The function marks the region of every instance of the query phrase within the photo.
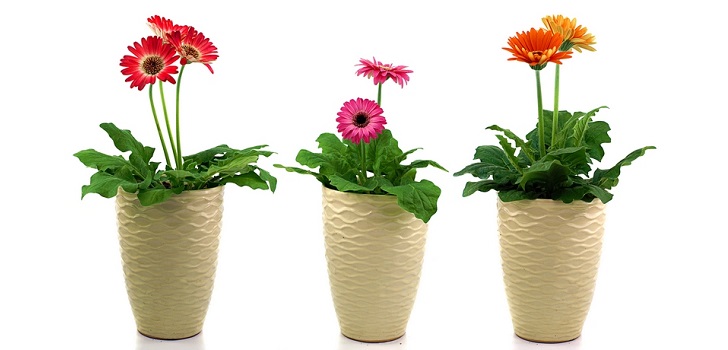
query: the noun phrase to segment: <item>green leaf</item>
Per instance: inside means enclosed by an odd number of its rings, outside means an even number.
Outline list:
[[[507,129],[502,128],[497,125],[492,125],[486,128],[487,129],[503,132],[505,136],[509,138],[515,142],[516,146],[520,148],[524,153],[530,162],[529,164],[534,162],[535,160],[533,153],[530,148],[530,147],[526,142],[511,131]]]
[[[253,172],[248,172],[243,174],[226,177],[221,180],[221,185],[232,183],[237,185],[241,187],[247,186],[253,189],[261,189],[265,190],[269,189],[268,183],[264,180],[257,174]]]
[[[316,140],[319,145],[319,149],[321,149],[323,154],[330,154],[339,155],[347,153],[347,148],[345,144],[335,135],[330,133],[322,133]]]
[[[256,162],[258,160],[258,156],[252,155],[235,154],[230,158],[218,161],[216,164],[211,165],[209,169],[203,173],[203,177],[211,177],[217,174],[225,175],[226,174],[246,173],[253,169],[249,165]]]
[[[142,206],[148,206],[163,202],[167,200],[170,196],[176,192],[173,189],[159,188],[152,189],[140,190],[138,194],[138,198]]]
[[[296,167],[290,167],[279,164],[272,165],[276,168],[281,168],[287,171],[288,172],[296,173],[306,175],[311,175],[315,177],[318,181],[325,185],[327,185],[329,182],[326,176],[324,176],[316,172]]]
[[[82,198],[89,193],[96,193],[105,198],[111,198],[116,195],[119,187],[121,187],[126,191],[132,193],[137,191],[138,184],[105,172],[97,172],[91,176],[89,185],[82,186]]]
[[[454,176],[461,176],[465,174],[471,174],[476,177],[483,179],[487,179],[493,175],[497,172],[508,171],[508,168],[500,165],[496,165],[490,164],[483,162],[474,163],[467,166],[458,172],[454,173]]]
[[[153,148],[144,146],[137,140],[133,136],[129,130],[121,130],[112,123],[103,123],[99,125],[108,135],[114,143],[117,149],[123,152],[131,152],[129,159],[130,163],[142,173],[142,169],[149,169],[149,164],[154,152]]]
[[[409,166],[409,167],[416,168],[424,168],[428,166],[432,166],[447,172],[447,169],[446,169],[436,162],[431,160],[417,160],[412,162]]]
[[[601,161],[605,153],[602,144],[611,142],[611,139],[607,132],[611,130],[608,123],[601,121],[592,121],[589,125],[584,138],[584,142],[587,147],[587,151],[590,156],[596,160]]]
[[[92,149],[89,149],[81,151],[74,154],[85,166],[96,169],[100,171],[105,171],[109,169],[116,169],[127,166],[131,167],[131,164],[127,160],[120,156],[110,156]]]
[[[647,146],[633,151],[611,168],[606,170],[598,169],[594,172],[594,176],[592,178],[592,183],[604,189],[609,189],[617,185],[619,176],[621,171],[621,167],[629,165],[635,160],[640,157],[643,156],[648,149],[657,149],[653,146]]]
[[[513,168],[522,173],[522,170],[518,163],[520,163],[515,155],[515,150],[510,143],[504,136],[500,135],[496,135],[502,148],[504,151],[506,156]]]
[[[591,125],[592,118],[600,109],[605,108],[609,108],[605,106],[601,106],[594,109],[586,113],[578,112],[574,113],[574,117],[578,119],[573,128],[572,133],[566,145],[578,147],[584,144],[587,131]]]
[[[421,180],[423,181],[410,183],[406,185],[387,187],[381,188],[386,192],[397,196],[398,203],[401,208],[414,214],[414,216],[427,223],[437,210],[437,201],[441,193],[441,189],[433,183],[427,180]]]
[[[516,182],[523,190],[528,185],[534,182],[538,182],[544,185],[549,192],[553,192],[557,188],[562,187],[570,181],[569,176],[570,172],[569,168],[563,165],[557,160],[549,160],[541,159],[530,167],[524,170],[522,175]]]
[[[267,157],[268,157],[276,152],[264,150],[261,149],[269,146],[267,145],[258,145],[256,146],[249,147],[239,151],[240,153],[253,154],[262,156]]]
[[[415,181],[416,176],[417,172],[416,168],[411,168],[402,174],[399,180],[399,185],[405,185]],[[380,186],[392,186],[393,184],[387,180],[388,184],[382,185]]]
[[[579,119],[567,111],[559,111],[559,129],[557,133],[556,138],[551,144],[552,147],[561,148],[566,146],[566,140],[572,133],[574,126]],[[549,127],[549,134],[551,131]]]
[[[565,203],[570,203],[576,200],[580,200],[589,202],[595,198],[599,198],[603,203],[607,203],[612,199],[613,195],[604,189],[588,183],[584,181],[584,183],[580,183],[573,187],[564,189],[559,198]]]
[[[569,169],[571,174],[588,174],[591,169],[589,164],[590,160],[587,155],[585,147],[568,147],[549,152],[542,160],[544,161],[557,160]]]
[[[277,185],[277,178],[272,175],[267,171],[261,168],[256,166],[257,167],[254,167],[258,169],[260,174],[260,178],[267,182],[268,182],[270,190],[274,193],[276,189]]]
[[[483,163],[495,165],[504,167],[508,167],[509,162],[507,156],[503,150],[497,146],[489,145],[485,146],[478,146],[473,159],[479,159]]]
[[[465,197],[469,196],[478,191],[482,192],[486,192],[492,190],[497,190],[498,185],[495,181],[491,180],[482,180],[475,182],[467,182],[465,186],[463,191],[462,196]]]
[[[222,145],[216,146],[207,150],[202,151],[195,154],[183,157],[185,163],[190,161],[199,164],[204,164],[208,163],[214,159],[218,155],[223,154],[227,152],[234,152],[235,150],[230,148],[226,145]]]
[[[520,200],[526,200],[535,199],[535,196],[532,196],[527,193],[520,190],[506,190],[498,192],[498,195],[501,201],[506,202],[510,202]]]
[[[295,159],[298,163],[304,166],[314,169],[321,166],[322,164],[326,164],[330,162],[329,157],[319,153],[314,153],[304,149],[300,150]]]
[[[368,187],[362,186],[356,183],[337,175],[330,175],[329,178],[331,186],[332,186],[339,191],[344,192],[360,192],[365,193],[373,190],[375,187]]]

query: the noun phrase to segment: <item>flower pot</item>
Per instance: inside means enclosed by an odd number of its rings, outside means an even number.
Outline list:
[[[145,336],[160,339],[181,339],[193,336],[201,332],[212,293],[216,269],[221,221],[223,210],[223,186],[215,188],[182,192],[161,203],[142,207],[135,195],[119,189],[116,199],[117,220],[123,267],[128,295],[138,331]]]
[[[505,287],[514,329],[517,336],[530,341],[548,343],[569,341],[579,337],[590,307],[595,287],[601,251],[605,217],[605,205],[597,199],[591,202],[577,201],[568,204],[558,201],[543,199],[503,202],[498,198],[498,222]]]
[[[345,337],[364,342],[383,342],[403,337],[414,304],[419,284],[426,240],[427,224],[398,206],[396,197],[387,195],[372,195],[341,192],[323,187],[323,220],[326,254],[332,296],[341,331]]]

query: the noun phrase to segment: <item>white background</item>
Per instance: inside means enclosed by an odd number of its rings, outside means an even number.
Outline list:
[[[728,349],[724,337],[727,321],[725,186],[726,51],[724,13],[714,1],[655,2],[479,1],[374,1],[358,2],[286,1],[212,2],[174,1],[31,1],[0,4],[2,38],[0,94],[3,205],[0,246],[0,349],[9,349],[463,349]],[[98,125],[108,121],[130,130],[145,143],[159,149],[146,94],[128,87],[118,65],[128,46],[151,33],[145,19],[156,14],[193,26],[207,35],[220,50],[213,75],[200,65],[187,67],[182,88],[183,149],[186,155],[224,142],[238,148],[267,143],[277,154],[259,163],[280,179],[276,194],[228,186],[216,288],[202,335],[178,343],[153,341],[137,335],[126,295],[119,254],[113,200],[90,195],[81,201],[80,188],[92,173],[71,154],[88,147],[113,154],[113,145]],[[562,66],[561,108],[574,111],[609,105],[597,118],[610,122],[613,142],[606,146],[605,166],[610,166],[631,151],[650,144],[658,147],[625,169],[610,204],[601,267],[592,307],[580,340],[560,345],[538,345],[514,338],[503,287],[496,227],[495,192],[460,197],[466,178],[451,175],[471,162],[475,146],[496,143],[495,135],[483,128],[496,123],[523,135],[536,124],[534,73],[522,63],[508,62],[509,53],[501,49],[516,32],[541,26],[540,18],[551,13],[574,17],[597,37],[596,52],[577,53]],[[438,213],[431,220],[421,285],[406,337],[391,343],[367,346],[341,337],[329,292],[321,229],[320,186],[314,179],[272,168],[273,163],[292,165],[299,149],[316,150],[315,138],[322,132],[336,132],[335,114],[345,100],[358,97],[376,98],[373,82],[354,75],[359,58],[406,65],[415,71],[404,90],[390,82],[384,86],[383,107],[390,128],[404,149],[423,147],[412,159],[434,159],[450,170],[450,174],[429,168],[419,174],[442,187]],[[553,67],[543,70],[545,107],[551,109]]]

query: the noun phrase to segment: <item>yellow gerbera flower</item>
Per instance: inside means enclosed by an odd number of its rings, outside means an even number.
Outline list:
[[[594,35],[587,33],[587,28],[576,24],[576,18],[572,19],[559,15],[542,17],[542,21],[546,27],[546,29],[556,33],[560,33],[563,37],[563,41],[560,50],[563,51],[568,51],[573,48],[579,52],[583,49],[590,51],[597,51],[592,45],[596,43]]]

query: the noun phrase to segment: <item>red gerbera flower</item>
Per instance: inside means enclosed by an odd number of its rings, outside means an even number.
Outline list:
[[[384,129],[384,125],[386,121],[385,117],[381,115],[383,111],[379,105],[374,101],[368,99],[357,98],[344,103],[339,112],[337,113],[338,117],[336,120],[339,124],[337,128],[344,138],[349,140],[358,145],[362,139],[368,144],[371,139],[375,139]]]
[[[160,37],[150,36],[141,40],[141,44],[137,41],[132,46],[128,46],[129,51],[134,55],[125,55],[121,60],[120,65],[125,68],[121,70],[122,74],[130,76],[124,81],[131,82],[131,88],[138,87],[139,91],[143,89],[145,85],[155,83],[157,79],[175,84],[176,82],[172,75],[178,73],[178,67],[172,64],[179,58],[175,53],[175,50],[171,45],[164,43]]]
[[[558,51],[563,39],[562,34],[542,29],[537,30],[533,28],[528,32],[516,33],[516,36],[509,38],[508,43],[511,48],[502,48],[512,53],[514,57],[509,58],[508,60],[514,60],[527,63],[535,70],[540,70],[544,68],[549,61],[558,64],[562,64],[561,59],[571,58],[572,52],[560,52]]]
[[[170,19],[156,15],[155,16],[148,18],[148,24],[149,26],[155,34],[157,36],[161,38],[166,42],[168,42],[168,35],[175,31],[183,31],[186,35],[187,26],[178,25],[174,24]]]
[[[216,45],[215,47],[209,39],[205,37],[203,33],[196,31],[193,27],[189,27],[184,30],[179,31],[175,31],[169,34],[168,38],[170,43],[174,46],[181,58],[181,64],[185,65],[190,62],[198,62],[203,63],[209,69],[211,73],[214,73],[210,64],[218,58]]]
[[[371,61],[364,59],[360,59],[360,63],[356,66],[364,66],[356,71],[357,76],[362,75],[366,76],[369,78],[373,78],[373,83],[376,85],[383,83],[390,78],[393,80],[403,88],[404,84],[408,82],[409,78],[408,74],[413,72],[412,70],[404,69],[408,66],[395,66],[392,64],[384,64],[374,59]]]

